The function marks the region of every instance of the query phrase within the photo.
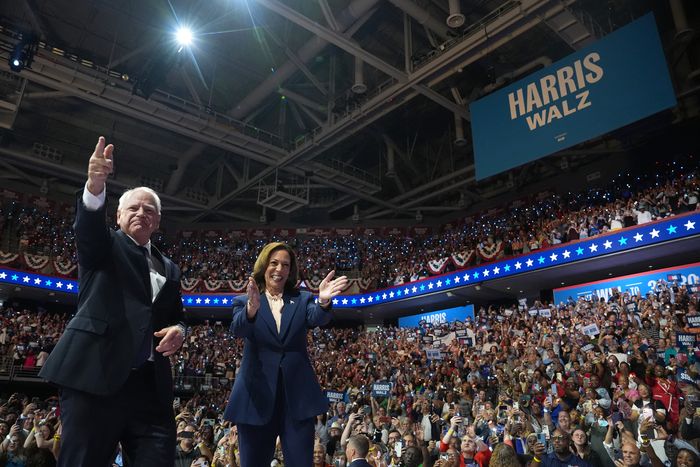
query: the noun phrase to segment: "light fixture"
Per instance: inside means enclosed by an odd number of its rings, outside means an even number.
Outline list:
[[[34,57],[38,50],[38,40],[34,34],[28,33],[30,34],[23,34],[21,40],[13,48],[8,59],[9,68],[14,72],[20,72],[25,68],[31,68]]]
[[[180,26],[175,33],[175,37],[178,43],[182,47],[187,47],[191,45],[193,40],[193,33],[190,28],[185,26]]]

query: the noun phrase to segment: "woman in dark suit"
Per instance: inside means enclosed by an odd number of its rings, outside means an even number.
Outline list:
[[[334,270],[320,283],[318,303],[311,293],[297,289],[298,271],[296,256],[291,247],[283,243],[270,243],[263,248],[254,266],[254,270],[247,287],[247,295],[234,298],[231,330],[234,335],[245,339],[243,359],[223,418],[238,425],[241,467],[258,467],[271,464],[277,437],[281,439],[286,467],[307,467],[312,464],[315,416],[328,410],[328,403],[319,385],[307,352],[307,328],[329,324],[332,299],[347,287],[347,277],[334,278]]]

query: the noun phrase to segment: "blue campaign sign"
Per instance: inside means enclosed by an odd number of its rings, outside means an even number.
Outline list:
[[[682,348],[691,348],[695,347],[696,343],[696,335],[688,333],[676,333],[676,341],[677,347]]]
[[[566,303],[570,296],[574,301],[581,297],[589,298],[593,297],[607,300],[613,295],[613,289],[617,289],[620,293],[629,292],[633,296],[639,292],[643,296],[649,292],[654,291],[658,282],[663,281],[667,283],[669,275],[676,275],[681,278],[676,282],[680,285],[694,285],[700,283],[700,262],[691,264],[642,273],[608,279],[600,281],[576,285],[562,288],[554,289],[554,300],[556,304]]]
[[[388,382],[380,382],[378,383],[374,383],[372,387],[372,396],[377,397],[388,397],[390,394],[392,386],[392,383]]]
[[[327,400],[331,403],[344,401],[345,397],[345,393],[344,391],[340,391],[326,390],[325,393]]]
[[[399,318],[398,323],[401,328],[414,327],[418,327],[420,322],[424,321],[429,324],[436,325],[447,323],[451,323],[455,321],[463,321],[468,317],[472,319],[474,318],[474,305],[466,305],[464,306],[440,310],[434,312],[415,315]]]
[[[688,321],[688,326],[691,328],[699,328],[700,326],[700,315],[696,315],[690,316],[686,315],[687,323]]]
[[[477,181],[580,143],[676,105],[676,100],[663,50],[655,24],[654,16],[650,13],[581,50],[509,86],[470,104]]]

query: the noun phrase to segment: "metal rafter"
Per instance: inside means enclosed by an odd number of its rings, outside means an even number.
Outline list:
[[[74,181],[79,184],[85,182],[86,176],[86,170],[80,170],[37,158],[31,155],[7,148],[0,148],[0,155],[8,158],[13,161],[15,166],[20,166],[34,170],[39,170]],[[211,212],[206,206],[196,202],[173,196],[163,193],[159,196],[165,201],[173,204],[172,208],[176,209],[183,208],[190,208],[200,212],[202,211]],[[109,192],[120,195],[122,191],[133,186],[133,183],[122,181],[118,179],[110,179],[107,183],[107,188]],[[222,210],[217,210],[215,213],[235,219],[244,220],[250,222],[257,222],[258,219],[247,216],[238,212],[234,212]]]
[[[408,75],[404,72],[397,69],[380,58],[373,55],[363,49],[358,44],[344,36],[322,26],[276,0],[255,0],[260,4],[286,18],[301,27],[317,35],[321,38],[335,45],[400,82],[408,82]],[[466,117],[466,109],[456,104],[452,101],[426,86],[418,83],[414,83],[410,85],[421,94],[447,109]]]
[[[575,2],[575,0],[563,0],[555,2],[551,0],[524,0],[516,6],[498,16],[476,33],[454,44],[444,52],[412,73],[407,81],[397,82],[371,98],[359,109],[326,126],[310,140],[299,147],[282,160],[277,162],[278,168],[294,163],[299,160],[311,161],[330,147],[343,141],[368,125],[408,102],[419,94],[413,87],[417,83],[428,81],[430,85],[435,85],[455,73],[459,67],[463,68],[518,36],[538,25],[543,20]],[[269,168],[239,187],[220,201],[225,202],[254,186],[258,180],[273,172],[275,168]],[[316,24],[296,13],[294,17],[307,23]],[[262,3],[280,5],[272,0],[257,0]],[[423,191],[424,187],[432,186],[430,182],[416,189]],[[325,34],[335,36],[331,31],[325,30]],[[410,194],[413,189],[400,197]],[[281,9],[288,11],[282,4]],[[484,28],[489,28],[488,34]]]

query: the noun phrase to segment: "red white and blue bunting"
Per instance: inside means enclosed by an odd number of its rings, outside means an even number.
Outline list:
[[[700,234],[700,212],[693,212],[581,240],[490,263],[471,267],[382,290],[351,295],[340,295],[333,300],[334,306],[341,308],[361,308],[384,303],[486,282],[490,280],[594,258],[610,254],[627,253],[643,247],[683,238],[696,237]],[[0,282],[35,287],[72,293],[77,293],[78,285],[76,281],[4,268],[0,268]],[[234,295],[214,294],[208,295],[184,295],[183,302],[186,306],[201,307],[229,307]],[[195,290],[198,280],[183,281],[183,290]],[[351,282],[362,290],[369,282],[354,278]],[[0,261],[11,261],[7,253],[0,253]],[[42,263],[35,258],[35,264]]]

